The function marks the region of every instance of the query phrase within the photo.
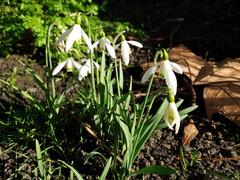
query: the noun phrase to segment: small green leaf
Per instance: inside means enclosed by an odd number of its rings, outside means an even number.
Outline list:
[[[34,74],[33,72],[33,76],[36,82],[45,93],[47,92],[47,85],[46,84],[41,78],[38,74]]]
[[[179,111],[179,114],[182,115],[188,114],[188,113],[193,111],[194,110],[199,106],[195,105],[192,105],[194,106],[191,106]]]
[[[105,179],[107,175],[111,165],[112,157],[110,157],[101,175],[99,179],[100,180],[105,180]]]
[[[42,159],[42,155],[40,145],[37,139],[36,138],[36,143],[35,141],[36,146],[36,150],[37,158],[38,166],[40,173],[41,177],[44,177],[45,175],[44,168],[44,164]]]
[[[33,102],[35,102],[35,99],[32,97],[34,96],[32,96],[28,93],[26,92],[28,91],[23,91],[22,89],[21,93],[23,96]]]
[[[185,100],[181,99],[177,102],[176,101],[176,106],[179,107],[184,101]]]
[[[138,174],[145,174],[143,175],[150,174],[157,174],[162,176],[174,174],[177,172],[174,169],[163,166],[153,165],[149,166],[143,168],[139,170],[130,176]]]
[[[119,120],[119,122],[118,120],[119,124],[123,131],[126,139],[127,144],[127,148],[130,149],[132,148],[132,137],[128,127],[127,126],[123,121]]]
[[[65,162],[61,160],[57,160],[66,166],[74,173],[78,180],[83,180],[82,176],[79,174],[75,168]]]

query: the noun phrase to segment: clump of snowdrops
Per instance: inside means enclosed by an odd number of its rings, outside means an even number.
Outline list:
[[[146,95],[144,99],[141,103],[136,102],[132,89],[133,87],[132,79],[130,76],[128,87],[126,87],[124,73],[124,69],[129,65],[131,53],[134,49],[144,47],[140,42],[132,40],[126,40],[124,33],[118,34],[112,42],[102,31],[101,37],[93,43],[88,35],[84,31],[81,27],[81,15],[76,16],[76,23],[69,29],[64,32],[61,36],[57,38],[56,45],[62,53],[69,53],[68,57],[53,68],[52,75],[54,76],[60,72],[65,65],[67,71],[75,71],[78,75],[79,84],[78,95],[79,101],[86,107],[84,111],[88,114],[88,121],[91,125],[93,131],[100,140],[111,140],[113,146],[112,151],[113,153],[108,162],[112,166],[108,168],[115,173],[116,178],[122,179],[137,174],[142,174],[154,172],[161,174],[173,173],[173,170],[154,165],[141,170],[136,170],[132,169],[132,165],[144,144],[150,136],[160,124],[164,124],[171,129],[175,128],[175,133],[178,133],[180,126],[180,121],[187,116],[188,112],[192,111],[195,106],[179,112],[178,107],[182,102],[175,103],[175,97],[177,90],[177,82],[174,71],[182,75],[182,70],[179,65],[170,61],[167,51],[164,48],[157,53],[159,57],[154,58],[160,61],[154,63],[156,64],[146,71],[142,78],[142,83],[148,84]],[[150,95],[151,88],[155,74],[159,70],[160,74],[166,81],[167,88],[161,87],[154,97]],[[79,56],[72,57],[70,52],[76,51],[74,44],[80,42],[82,46],[86,46],[87,50],[83,57]],[[163,96],[167,91],[167,97],[162,103],[155,114],[150,113],[153,103],[158,96]],[[119,155],[122,154],[123,160],[119,162]]]
[[[75,104],[79,104],[79,109],[74,109],[74,116],[79,122],[79,126],[84,126],[91,136],[95,137],[109,154],[107,158],[106,165],[99,179],[104,179],[107,175],[114,179],[123,179],[140,174],[147,174],[152,173],[162,175],[168,175],[176,172],[174,170],[163,166],[153,165],[141,169],[137,169],[132,166],[134,162],[145,143],[148,139],[157,129],[167,127],[178,133],[182,119],[186,118],[188,113],[195,109],[196,105],[179,111],[178,107],[182,104],[183,100],[176,101],[177,81],[174,72],[182,74],[182,70],[179,65],[169,60],[168,52],[164,49],[162,49],[156,53],[154,65],[146,71],[142,78],[141,83],[147,86],[146,95],[141,102],[137,101],[132,90],[134,85],[132,77],[125,80],[124,70],[128,68],[131,54],[135,49],[144,47],[140,42],[133,40],[129,40],[124,36],[124,32],[118,34],[115,38],[109,37],[103,32],[99,33],[98,39],[94,39],[91,35],[91,27],[88,27],[88,33],[82,27],[82,15],[78,14],[75,20],[75,24],[71,27],[67,29],[61,29],[62,34],[52,41],[51,38],[54,37],[52,33],[53,28],[58,27],[53,24],[49,27],[46,45],[46,70],[47,82],[44,82],[37,74],[33,73],[34,78],[44,92],[46,97],[46,104],[41,104],[25,91],[20,92],[32,102],[34,106],[46,116],[53,141],[55,142],[59,149],[62,149],[56,138],[54,127],[58,122],[58,117],[59,113],[65,104],[72,103],[65,97],[70,89],[74,89]],[[156,71],[159,71],[160,77],[166,80],[166,86],[160,87],[158,91],[153,95],[150,94]],[[67,88],[59,94],[56,90],[56,82],[61,81],[68,76],[73,77],[74,81],[72,86]],[[40,145],[36,140],[36,146],[38,158],[38,165],[41,176],[47,177],[46,167],[42,159]],[[68,167],[74,175],[81,179],[81,175],[71,166],[65,162],[59,161],[64,165]],[[162,101],[156,111],[152,114],[153,105],[158,97],[162,97]],[[52,52],[53,48],[57,52],[60,58],[56,62],[52,60]],[[107,141],[110,146],[105,145]],[[32,72],[30,68],[27,69]]]

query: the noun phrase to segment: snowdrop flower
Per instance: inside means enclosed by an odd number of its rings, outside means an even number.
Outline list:
[[[137,47],[142,48],[143,46],[142,44],[136,41],[131,40],[129,41],[125,40],[125,38],[122,34],[122,39],[123,39],[121,43],[116,45],[115,48],[116,50],[120,45],[121,47],[121,55],[123,60],[126,66],[127,65],[129,64],[129,55],[131,54],[131,50],[129,44]]]
[[[73,67],[74,68],[78,69],[81,68],[81,64],[80,64],[77,62],[71,57],[66,60],[58,64],[54,69],[52,73],[53,77],[54,76],[60,72],[65,65],[66,65],[66,67],[68,71],[72,71]]]
[[[80,16],[79,14],[76,18],[75,22],[76,22],[70,29],[66,31],[56,40],[56,44],[60,47],[65,43],[65,52],[68,52],[71,48],[73,45],[75,41],[79,41],[82,37],[83,39],[90,50],[92,53],[93,51],[93,49],[92,44],[90,39],[87,35],[83,30],[80,25],[81,21]],[[65,41],[67,42],[64,42]]]
[[[180,126],[180,117],[177,107],[176,107],[174,95],[172,94],[171,89],[168,95],[168,102],[169,102],[164,114],[164,118],[165,122],[171,130],[173,130],[173,126],[175,126],[175,134],[177,134],[179,130]]]
[[[91,73],[91,60],[89,59],[84,59],[81,61],[86,63],[85,64],[81,66],[78,70],[79,70],[78,80],[80,81],[90,73]],[[99,68],[99,65],[95,62],[93,60],[93,65],[97,68]]]
[[[116,58],[116,54],[115,51],[110,42],[107,38],[103,37],[102,38],[94,43],[93,44],[93,48],[97,47],[98,43],[100,47],[100,49],[107,49],[108,54],[113,58]]]
[[[163,59],[161,62],[157,63],[146,71],[143,76],[141,82],[145,83],[157,70],[159,67],[160,73],[164,78],[168,87],[169,88],[173,90],[173,94],[176,95],[177,89],[177,80],[175,75],[173,71],[174,71],[177,73],[182,74],[183,72],[181,68],[178,64],[169,61],[167,52],[164,49],[163,52]]]

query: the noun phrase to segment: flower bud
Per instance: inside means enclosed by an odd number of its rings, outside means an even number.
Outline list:
[[[121,41],[122,41],[126,40],[124,36],[124,35],[121,34]]]
[[[105,37],[105,35],[104,31],[100,31],[100,33],[101,37]]]
[[[81,22],[81,17],[80,13],[76,16],[75,20],[75,24],[79,24],[80,26]]]
[[[163,60],[169,60],[169,57],[167,52],[164,48],[162,51],[163,55],[162,53],[163,57]]]
[[[168,94],[167,99],[169,103],[174,102],[175,102],[175,97],[172,90],[170,89],[168,92]]]

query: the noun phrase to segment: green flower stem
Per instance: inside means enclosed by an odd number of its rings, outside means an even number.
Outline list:
[[[97,97],[95,84],[94,69],[93,58],[93,54],[91,53],[90,63],[91,62],[90,64],[91,68],[91,80],[93,92],[95,102],[96,100],[97,102]]]
[[[102,53],[101,63],[100,70],[100,82],[103,84],[105,84],[105,79],[104,79],[106,74],[105,71],[106,62],[104,61],[106,61],[105,58],[105,50],[103,50]]]
[[[54,22],[49,26],[46,40],[46,44],[45,53],[46,53],[45,58],[46,67],[48,68],[47,73],[47,77],[51,76],[50,75],[51,70],[52,72],[52,62],[51,57],[50,44],[49,40],[50,42],[51,31],[53,27],[55,24],[55,22]],[[54,97],[56,96],[55,87],[55,82],[54,78],[51,78],[51,86],[52,96]],[[47,81],[47,88],[49,88],[49,81]],[[49,97],[49,94],[48,95]]]
[[[136,129],[139,129],[138,132],[142,132],[142,130],[145,124],[145,119],[146,121],[145,117],[142,123],[142,121],[144,112],[145,112],[145,109],[148,99],[152,85],[153,79],[154,76],[152,74],[152,76],[149,83],[146,96],[144,100],[144,105],[143,105],[139,120],[137,125]],[[140,137],[141,139],[141,134],[139,133],[137,133],[137,136],[135,142],[139,142]],[[131,161],[130,159],[131,165],[128,167],[131,167],[133,162],[133,158],[135,157],[131,156]]]
[[[143,117],[143,114],[145,110],[146,105],[148,100],[148,96],[149,96],[152,85],[153,79],[153,75],[152,75],[149,83],[146,96],[144,100],[144,104],[141,112],[140,119],[139,117],[140,123]]]
[[[118,67],[117,60],[116,58],[115,60],[115,70],[117,85],[118,97],[121,97],[120,86],[119,79],[119,75],[118,72],[119,74],[118,69],[117,65]],[[121,63],[121,62],[120,61],[120,63]]]
[[[96,80],[98,86],[100,82],[100,71],[98,67],[96,70]],[[97,63],[99,64],[98,61]]]

